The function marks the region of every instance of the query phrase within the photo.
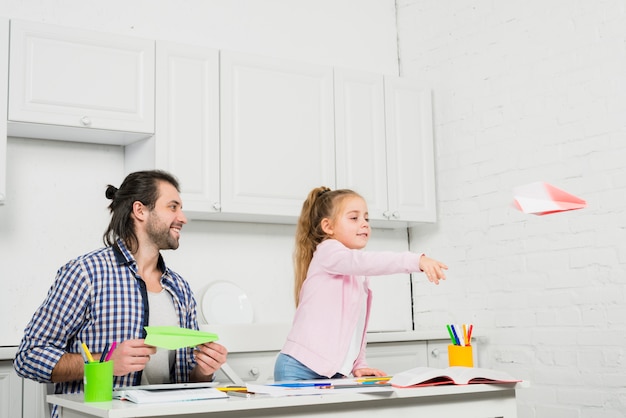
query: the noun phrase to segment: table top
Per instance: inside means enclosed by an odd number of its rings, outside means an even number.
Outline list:
[[[446,385],[429,387],[409,388],[395,388],[387,392],[373,393],[338,393],[304,396],[284,396],[280,397],[258,396],[252,398],[232,397],[225,399],[217,399],[185,402],[184,412],[180,409],[181,402],[138,404],[126,401],[115,400],[107,402],[93,403],[84,403],[82,394],[47,395],[47,401],[62,407],[99,417],[112,418],[120,418],[193,414],[212,412],[218,412],[276,408],[285,408],[312,405],[358,402],[373,402],[397,398],[437,397],[453,395],[484,393],[491,393],[495,396],[504,395],[515,396],[515,390],[524,386],[519,384],[492,384]]]

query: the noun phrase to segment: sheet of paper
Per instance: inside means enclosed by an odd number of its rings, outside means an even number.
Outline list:
[[[218,337],[216,334],[190,329],[168,326],[146,326],[145,329],[147,333],[145,340],[145,344],[172,350],[185,347],[193,347],[208,342],[217,341]]]
[[[586,201],[564,191],[554,186],[544,182],[537,182],[517,187],[513,190],[514,196],[514,204],[516,208],[525,213],[539,215],[543,215],[572,210],[581,209],[586,207]]]

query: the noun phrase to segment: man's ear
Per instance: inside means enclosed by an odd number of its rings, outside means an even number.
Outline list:
[[[334,232],[334,230],[333,226],[331,222],[328,218],[323,218],[320,224],[322,229],[327,235],[332,236]]]
[[[147,215],[147,209],[145,205],[144,205],[139,201],[134,201],[133,204],[132,209],[132,213],[135,218],[139,220],[144,220]]]

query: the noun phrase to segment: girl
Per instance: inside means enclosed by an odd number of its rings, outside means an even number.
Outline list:
[[[365,376],[385,376],[381,370],[369,368],[365,360],[366,332],[372,297],[366,276],[424,271],[431,282],[438,284],[445,276],[446,265],[423,255],[410,252],[370,252],[360,251],[367,244],[370,234],[367,205],[362,197],[353,191],[345,189],[332,191],[324,186],[312,190],[303,205],[296,232],[296,243],[294,255],[296,311],[291,330],[275,364],[274,377],[275,381],[288,380],[303,380],[346,377],[351,374],[356,377]]]

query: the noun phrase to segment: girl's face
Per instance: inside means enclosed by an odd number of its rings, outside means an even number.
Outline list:
[[[344,199],[334,219],[330,220],[326,217],[322,222],[322,228],[330,237],[336,239],[351,249],[361,249],[365,247],[368,241],[371,231],[369,224],[368,210],[364,199],[358,196],[349,196]]]

